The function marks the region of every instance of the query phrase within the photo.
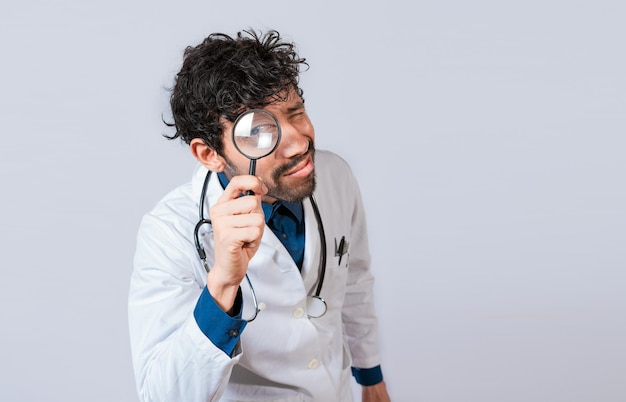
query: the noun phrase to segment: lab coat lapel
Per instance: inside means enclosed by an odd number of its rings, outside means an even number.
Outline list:
[[[305,246],[303,264],[301,274],[304,286],[308,294],[314,287],[318,278],[320,255],[320,241],[318,228],[313,209],[309,200],[305,200],[303,203],[305,227]],[[290,254],[270,228],[266,224],[262,239],[263,253],[271,252],[280,254],[279,256],[275,256],[273,260],[282,259],[288,260],[289,264],[279,264],[279,269],[284,272],[298,269]],[[268,251],[268,248],[273,251]]]

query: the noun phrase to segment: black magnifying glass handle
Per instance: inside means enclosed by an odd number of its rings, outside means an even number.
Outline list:
[[[256,172],[256,159],[250,159],[249,175],[250,175],[254,176]],[[245,193],[245,195],[254,195],[254,192],[251,190],[247,190]]]

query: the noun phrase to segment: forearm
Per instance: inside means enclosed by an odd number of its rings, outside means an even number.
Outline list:
[[[345,296],[342,310],[345,334],[352,358],[353,364],[353,374],[359,384],[368,386],[382,382],[382,373],[380,365],[378,330],[378,322],[375,311],[374,294],[374,279],[371,269],[371,263],[365,213],[358,190],[353,190],[357,195],[352,213],[349,262]]]
[[[203,318],[211,314],[207,307],[212,300],[206,289],[198,289],[197,284],[186,286],[177,285],[173,278],[163,278],[157,279],[159,271],[151,270],[149,275],[140,271],[133,275],[129,300],[129,323],[131,346],[138,390],[142,402],[171,401],[189,402],[214,400],[222,391],[228,382],[232,368],[239,360],[238,339],[212,341],[208,335],[207,322],[201,322],[196,316]],[[218,334],[228,332],[215,329]],[[213,325],[217,327],[221,323],[216,321]],[[214,310],[219,308],[213,304]]]
[[[373,294],[374,280],[369,268],[370,264],[369,254],[367,250],[367,238],[355,236],[353,232],[350,248],[349,270],[346,286],[346,292],[342,309],[342,316],[345,334],[352,358],[354,367],[367,369],[380,365],[378,330],[378,325]]]
[[[190,266],[189,249],[174,238],[158,221],[148,218],[141,226],[135,258],[135,268],[131,277],[129,297],[129,326],[131,347],[138,391],[142,402],[167,401],[182,401],[187,402],[212,400],[220,394],[228,382],[232,368],[238,360],[237,340],[218,346],[206,335],[207,322],[199,324],[199,318],[206,318],[206,307],[212,300],[196,271],[203,268]]]
[[[232,359],[206,339],[192,318],[185,323],[179,330],[150,350],[138,351],[135,355],[135,367],[137,378],[138,393],[142,402],[201,402],[218,400],[227,384],[233,367],[238,360],[238,356]]]

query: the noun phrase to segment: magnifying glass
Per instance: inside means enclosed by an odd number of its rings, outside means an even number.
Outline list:
[[[240,115],[236,120],[233,126],[232,133],[233,142],[236,148],[239,152],[250,160],[249,175],[255,175],[256,171],[256,161],[270,154],[276,149],[281,137],[281,130],[277,119],[269,112],[262,109],[250,109]],[[249,190],[246,195],[253,194]]]

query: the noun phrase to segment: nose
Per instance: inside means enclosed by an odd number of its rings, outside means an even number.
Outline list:
[[[289,159],[307,152],[311,138],[308,136],[306,131],[301,131],[294,125],[287,122],[281,122],[281,138],[279,146],[279,151],[284,158]]]

